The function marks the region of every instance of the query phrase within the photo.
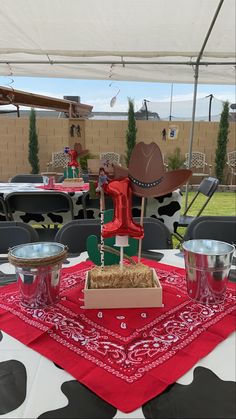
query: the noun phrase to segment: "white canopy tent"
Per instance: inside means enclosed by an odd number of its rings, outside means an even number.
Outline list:
[[[0,0],[0,75],[10,76],[55,77],[87,79],[124,80],[181,83],[194,83],[192,122],[189,146],[189,165],[191,161],[197,84],[235,84],[235,0],[85,0]]]
[[[97,79],[131,80],[155,82],[194,83],[194,67],[220,0],[214,0],[101,0],[0,0],[0,75]],[[199,74],[199,83],[224,84],[235,84],[235,0],[223,0],[222,6],[202,55]]]

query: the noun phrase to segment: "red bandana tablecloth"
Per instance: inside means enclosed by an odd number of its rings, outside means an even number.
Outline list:
[[[84,183],[84,185],[79,187],[74,187],[66,186],[62,184],[54,184],[52,188],[49,189],[52,190],[64,192],[69,192],[67,193],[73,192],[86,191],[89,189],[89,185],[88,183]],[[35,186],[40,189],[49,190],[48,186],[42,185]]]
[[[152,261],[143,261],[148,265],[154,267],[162,283],[164,308],[123,309],[101,309],[87,310],[83,308],[83,289],[86,272],[92,267],[92,262],[84,262],[76,266],[63,269],[61,284],[61,297],[58,303],[44,308],[32,309],[21,307],[16,283],[6,286],[0,290],[0,328],[26,345],[58,364],[102,398],[124,412],[131,412],[160,393],[169,385],[174,382],[236,329],[235,313],[236,309],[235,284],[229,284],[225,304],[202,305],[190,300],[186,294],[184,269],[176,268]]]

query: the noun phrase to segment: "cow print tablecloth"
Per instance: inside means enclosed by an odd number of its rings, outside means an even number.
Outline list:
[[[15,221],[22,221],[34,225],[38,223],[41,224],[64,224],[71,219],[66,213],[48,214],[42,214],[44,215],[36,214],[32,215],[19,212],[15,212],[14,217]],[[12,192],[39,192],[45,190],[39,188],[39,184],[25,183],[0,183],[0,195],[5,199],[6,195]],[[84,214],[82,198],[84,194],[88,194],[86,190],[82,191],[68,192],[72,199],[74,212],[74,218],[77,219],[84,218]],[[5,216],[0,212],[0,221],[5,220]],[[63,192],[66,192],[64,189]]]

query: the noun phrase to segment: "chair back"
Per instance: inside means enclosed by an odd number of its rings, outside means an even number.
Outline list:
[[[100,244],[101,226],[99,219],[92,220],[86,219],[74,220],[64,225],[57,233],[55,237],[55,241],[68,246],[69,252],[71,254],[78,254],[86,250],[86,240],[88,236],[95,235],[98,237],[98,241]],[[155,249],[172,249],[172,240],[170,232],[162,222],[158,220],[150,218],[144,218],[144,238],[142,241],[142,250]],[[140,223],[140,218],[134,218],[134,222]]]
[[[229,165],[234,167],[235,169],[236,167],[236,151],[230,151],[232,152],[228,152],[227,155],[227,162]]]
[[[67,193],[50,191],[40,191],[38,192],[13,192],[7,195],[5,199],[10,218],[12,220],[19,220],[39,227],[45,226],[49,228],[50,227],[57,226],[73,219],[74,215],[72,198]],[[40,228],[38,228],[39,235],[43,234]]]
[[[0,221],[4,221],[9,219],[6,205],[3,197],[0,196]]]
[[[236,177],[236,151],[232,151],[228,153],[227,154],[227,163],[229,171],[230,179],[230,184],[233,185],[233,180],[235,175]]]
[[[29,225],[22,222],[8,221],[0,221],[0,234],[1,238],[0,243],[0,253],[8,253],[9,248],[21,244],[35,242],[39,241],[39,237],[37,233],[32,226]]]
[[[120,154],[113,152],[103,152],[101,153],[100,154],[100,160],[101,160],[106,164],[112,165],[115,164],[119,165],[120,163]]]
[[[13,192],[7,195],[5,199],[9,214],[14,219],[14,213],[17,211],[34,214],[44,214],[53,213],[68,212],[72,220],[74,215],[73,210],[73,205],[71,197],[67,193],[61,192],[42,191],[38,192],[33,192]],[[60,221],[55,220],[54,223],[60,224]],[[53,223],[53,220],[50,221]]]
[[[54,168],[60,168],[58,167],[66,168],[70,160],[70,156],[62,151],[58,151],[60,152],[53,152],[52,154],[52,158],[51,160],[47,165],[49,169],[49,167]]]
[[[163,222],[157,219],[149,217],[144,217],[143,225],[144,229],[144,237],[142,241],[142,250],[161,249],[171,249],[173,248],[171,232],[169,230]],[[140,223],[140,218],[134,218],[134,221]]]
[[[192,208],[193,204],[199,195],[201,194],[207,197],[207,198],[196,215],[196,217],[199,217],[208,203],[211,198],[217,189],[219,184],[219,180],[217,178],[211,177],[207,177],[202,180],[198,188],[196,193],[185,211],[183,215],[186,216],[189,211]]]
[[[184,213],[180,216],[178,224],[173,234],[180,242],[180,243],[184,241],[184,236],[178,231],[179,227],[187,227],[196,219],[200,216],[214,194],[218,187],[219,181],[217,178],[212,177],[208,177],[203,179],[198,188],[195,194],[186,209]],[[193,214],[193,205],[198,197],[203,195],[205,196],[205,200],[198,211],[194,216]],[[188,213],[191,212],[191,214]]]
[[[186,232],[184,236],[184,240],[199,239],[210,239],[222,241],[227,242],[231,244],[236,244],[236,216],[202,216],[193,220],[188,227]]]
[[[190,167],[191,169],[195,169],[197,170],[193,170],[193,175],[197,176],[199,175],[204,176],[202,175],[209,176],[211,173],[211,165],[208,165],[206,161],[206,158],[205,153],[197,151],[193,151],[191,157],[191,163]],[[188,166],[189,154],[190,153],[186,153],[185,155],[185,159],[186,159],[184,164],[186,167]],[[206,173],[206,166],[210,167],[209,168]]]
[[[12,183],[43,183],[43,176],[38,174],[19,174],[14,176],[10,179],[11,184]]]
[[[219,183],[219,180],[216,178],[212,177],[208,177],[204,179],[203,179],[200,184],[197,190],[198,190],[198,192],[208,197],[211,197],[217,188]]]
[[[65,224],[61,228],[57,233],[55,237],[55,241],[66,245],[70,254],[74,255],[78,255],[82,252],[87,250],[86,245],[86,241],[88,236],[93,235],[100,237],[101,228],[100,224],[100,220],[96,219],[82,219],[78,220],[73,220]]]

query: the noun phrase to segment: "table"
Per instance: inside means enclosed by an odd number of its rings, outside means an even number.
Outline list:
[[[13,183],[0,183],[0,194],[4,199],[9,193],[16,192],[41,192],[47,190],[39,187],[44,185],[40,184],[34,183],[17,183],[11,182]],[[71,196],[73,204],[74,212],[74,219],[81,218],[86,218],[86,207],[85,198],[88,193],[88,188],[83,191],[67,192],[66,188],[59,190],[67,193]],[[67,220],[65,214],[61,213],[61,216],[63,220],[63,225]],[[50,224],[52,220],[48,216],[45,220],[45,224]],[[15,214],[15,221],[22,221],[19,215]],[[56,186],[59,185],[60,188],[63,188],[63,184],[56,184]],[[35,221],[30,222],[31,224],[35,224]],[[53,190],[49,190],[49,192],[53,192]]]
[[[22,393],[24,393],[24,380],[27,380],[26,393],[26,399],[20,392],[16,393],[18,404],[16,410],[12,398],[9,402],[7,412],[1,412],[1,403],[2,398],[1,393],[5,396],[6,390],[0,379],[0,414],[2,418],[29,418],[48,417],[101,418],[123,418],[163,417],[165,416],[155,416],[159,405],[163,406],[163,401],[157,396],[149,403],[129,413],[122,412],[104,401],[78,382],[69,374],[60,368],[48,359],[11,337],[3,331],[0,338],[0,378],[1,376],[1,363],[5,362],[5,367],[11,369],[17,368],[16,381],[22,380],[21,385]],[[215,393],[219,387],[218,395],[220,406],[211,406],[211,400],[208,394],[206,398],[207,407],[205,413],[211,411],[210,407],[222,409],[222,397],[228,401],[227,397],[234,395],[236,376],[235,353],[235,344],[236,332],[230,334],[227,338],[216,346],[213,351],[196,363],[190,370],[176,381],[179,385],[176,393],[181,401],[181,391],[178,395],[178,390],[187,389],[186,396],[194,406],[194,401],[191,402],[191,388],[190,384],[195,376],[195,390],[197,394],[202,388],[211,390]],[[179,267],[184,267],[184,261],[179,251],[174,250],[163,250],[164,257],[160,263]],[[85,252],[78,257],[70,259],[70,263],[64,266],[73,266],[86,259],[87,253]],[[0,265],[0,270],[9,272],[14,268],[8,264]],[[235,417],[227,416],[228,412],[224,411],[225,415],[216,417]],[[197,415],[192,417],[214,417]],[[173,416],[164,417],[188,417],[192,416]],[[197,403],[202,401],[199,395]],[[103,310],[97,310],[99,315]],[[27,377],[23,378],[25,370]],[[205,383],[201,382],[201,375]],[[10,384],[9,391],[13,388]],[[181,415],[181,411],[175,413]],[[231,381],[231,383],[224,382]]]

